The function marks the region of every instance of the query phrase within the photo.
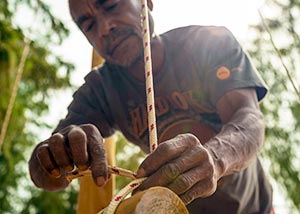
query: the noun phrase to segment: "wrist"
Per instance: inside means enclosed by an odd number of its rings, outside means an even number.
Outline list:
[[[204,146],[208,151],[212,158],[215,168],[215,172],[217,179],[218,180],[224,176],[225,174],[226,176],[226,168],[227,170],[226,163],[224,157],[219,155],[213,147],[209,145],[209,142],[207,142]],[[214,140],[216,140],[215,138]]]

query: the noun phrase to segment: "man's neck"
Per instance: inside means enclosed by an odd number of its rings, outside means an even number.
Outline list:
[[[152,67],[152,71],[154,75],[160,73],[165,59],[164,55],[165,49],[164,51],[164,46],[162,40],[159,36],[157,36],[151,40],[151,53]],[[132,66],[128,68],[129,73],[139,80],[144,81],[145,79],[145,74],[144,72],[145,68],[144,59],[141,59],[141,60]]]

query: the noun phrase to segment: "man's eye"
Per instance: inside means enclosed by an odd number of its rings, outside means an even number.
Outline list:
[[[106,13],[107,12],[110,12],[117,8],[118,4],[119,3],[115,3],[105,8]]]
[[[86,32],[89,32],[91,29],[92,31],[92,29],[94,25],[94,21],[92,21],[88,23],[86,28],[85,29]]]

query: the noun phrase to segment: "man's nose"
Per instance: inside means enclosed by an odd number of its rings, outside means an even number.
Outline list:
[[[97,30],[98,28],[98,34],[104,37],[109,35],[115,28],[116,26],[112,20],[108,18],[109,19],[101,19],[98,23]]]

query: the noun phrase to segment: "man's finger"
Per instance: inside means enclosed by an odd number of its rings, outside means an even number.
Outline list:
[[[75,127],[71,129],[68,134],[68,139],[71,152],[74,163],[79,169],[80,170],[84,170],[88,169],[88,161],[87,142],[87,137],[85,132],[79,127]]]
[[[208,168],[203,166],[199,166],[201,167],[196,167],[182,174],[176,178],[173,182],[168,185],[168,188],[172,190],[174,192],[179,195],[182,194],[188,190],[197,183],[203,180],[204,180],[208,179],[212,177],[212,174]]]
[[[45,145],[41,145],[37,150],[37,157],[40,163],[40,164],[44,170],[48,172],[48,173],[54,177],[60,177],[60,170],[56,163],[55,162],[50,152],[48,144],[43,144]]]
[[[172,190],[174,189],[177,194],[176,190],[181,193],[182,190],[186,191],[187,185],[189,185],[189,181],[185,181],[185,177],[181,177],[183,173],[184,173],[195,167],[202,165],[202,161],[208,156],[205,151],[201,146],[192,147],[187,150],[183,153],[177,158],[167,163],[160,168],[155,172],[141,184],[138,190],[143,190],[149,188],[153,186],[168,186]],[[198,182],[196,180],[194,183]],[[195,178],[196,179],[195,175],[193,175]]]
[[[58,165],[58,166],[62,168],[66,171],[71,171],[74,169],[74,165],[70,158],[68,153],[67,151],[67,147],[64,136],[60,133],[56,133],[50,137],[49,140],[49,148],[52,154],[55,161]]]
[[[137,188],[135,192],[144,190],[154,186],[166,186],[171,182],[176,179],[176,177],[180,175],[180,170],[176,164],[171,163],[165,165],[149,177]]]
[[[101,186],[105,184],[108,177],[107,168],[107,163],[106,154],[105,150],[103,146],[103,139],[99,131],[95,126],[89,125],[84,125],[80,127],[85,131],[83,132],[87,133],[88,150],[90,157],[90,164],[93,178],[95,183],[99,186]]]
[[[168,162],[178,157],[184,152],[188,149],[195,145],[200,144],[199,140],[195,137],[192,135],[186,134],[184,135],[179,135],[176,137],[170,140],[164,142],[160,144],[159,145],[156,150],[152,153],[144,160],[140,166],[138,171],[137,172],[137,177],[139,178],[148,176],[159,169],[162,166]]]
[[[197,198],[203,198],[207,197],[211,195],[216,191],[216,186],[217,188],[216,182],[214,183],[212,179],[207,178],[207,179],[201,181],[197,183],[189,190],[180,196],[180,197],[182,200],[186,205],[190,203]]]

